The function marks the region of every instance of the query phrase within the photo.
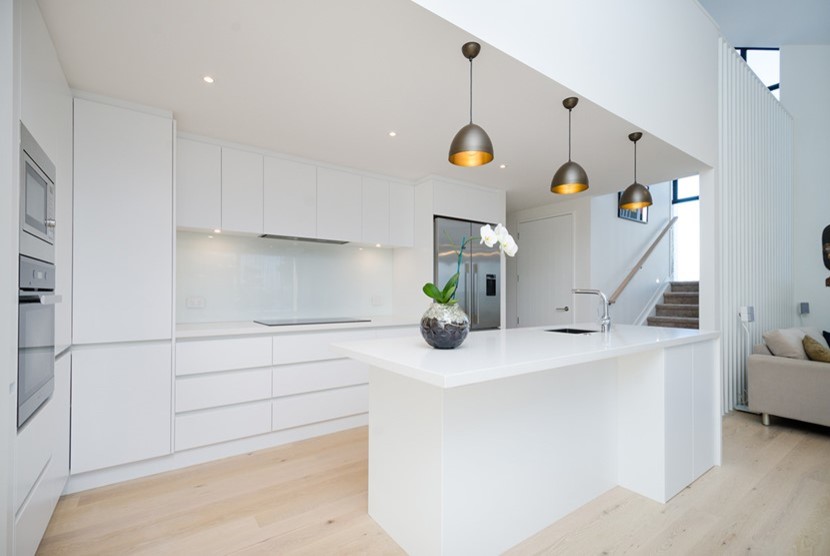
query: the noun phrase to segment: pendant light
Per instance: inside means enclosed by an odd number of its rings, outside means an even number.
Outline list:
[[[628,137],[634,144],[634,182],[625,189],[620,198],[619,203],[619,208],[626,210],[634,210],[643,208],[654,204],[648,188],[637,182],[637,141],[642,138],[642,132],[632,132]]]
[[[470,123],[461,128],[452,140],[449,152],[449,161],[453,164],[466,167],[479,166],[486,164],[493,160],[494,154],[492,143],[484,129],[472,122],[472,61],[480,52],[480,44],[475,42],[467,42],[462,47],[462,53],[470,62]]]
[[[587,174],[583,168],[577,163],[571,160],[571,112],[578,102],[578,98],[574,97],[569,97],[563,100],[563,105],[568,111],[569,116],[568,149],[568,161],[557,170],[552,180],[550,189],[552,193],[561,194],[573,194],[589,189],[589,182]]]

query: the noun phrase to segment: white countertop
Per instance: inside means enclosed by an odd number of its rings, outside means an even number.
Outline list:
[[[357,322],[337,323],[269,326],[258,324],[251,321],[199,323],[181,323],[176,325],[176,335],[177,339],[248,335],[270,335],[318,331],[346,330],[364,328],[375,328],[401,326],[412,326],[414,330],[418,325],[418,319],[390,316],[378,316],[374,317],[356,317],[371,319],[367,322]]]
[[[430,347],[418,333],[403,337],[333,344],[334,351],[372,365],[443,388],[450,388],[577,364],[655,349],[715,339],[719,337],[719,333],[694,330],[626,325],[613,325],[611,332],[606,335],[598,332],[590,335],[578,335],[550,332],[545,329],[566,327],[554,326],[471,332],[461,347],[450,350],[441,350]],[[596,324],[573,324],[570,328],[599,329]]]

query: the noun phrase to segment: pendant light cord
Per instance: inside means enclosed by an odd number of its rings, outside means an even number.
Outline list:
[[[472,58],[469,59],[470,65],[470,125],[473,121],[473,62]]]
[[[637,141],[634,141],[634,183],[637,183]]]
[[[571,160],[571,114],[572,110],[570,109],[568,110],[569,114],[569,135],[568,133],[569,138],[568,145],[569,149],[568,153],[569,159],[569,163]]]

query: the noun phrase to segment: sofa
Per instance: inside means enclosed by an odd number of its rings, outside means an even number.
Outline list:
[[[772,331],[764,334],[765,343],[755,345],[747,360],[747,393],[749,410],[761,414],[763,425],[769,425],[769,415],[778,416],[826,426],[830,426],[830,362],[810,359],[803,347],[803,337],[808,335],[827,349],[826,333],[814,328],[791,328]],[[826,355],[819,353],[818,358]]]

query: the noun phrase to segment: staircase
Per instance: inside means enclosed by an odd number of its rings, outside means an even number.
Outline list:
[[[656,316],[650,316],[647,320],[648,326],[699,329],[699,282],[671,282],[670,290],[663,294],[662,303],[656,305]]]

